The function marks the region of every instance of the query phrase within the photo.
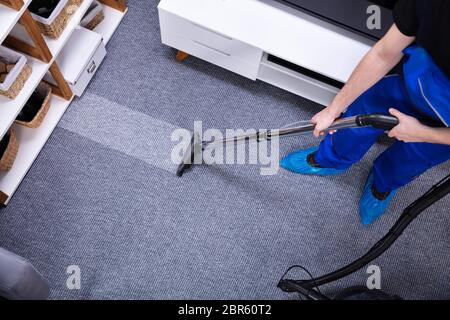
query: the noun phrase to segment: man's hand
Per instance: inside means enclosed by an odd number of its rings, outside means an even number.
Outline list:
[[[396,116],[399,120],[399,124],[390,131],[388,135],[392,138],[396,138],[397,140],[409,143],[430,142],[429,135],[431,128],[424,125],[417,120],[413,117],[406,115],[395,109],[391,108],[389,111],[391,115]]]
[[[328,107],[323,110],[315,115],[311,120],[311,123],[315,124],[314,137],[318,137],[325,134],[324,133],[333,123],[340,115],[341,114],[338,114]]]
[[[403,56],[402,50],[414,42],[415,38],[404,35],[394,23],[388,33],[368,52],[349,78],[346,84],[333,100],[333,102],[325,109],[312,118],[312,123],[316,124],[316,128],[314,135],[317,137],[324,134],[334,121],[360,96],[379,81],[395,66],[400,62]]]

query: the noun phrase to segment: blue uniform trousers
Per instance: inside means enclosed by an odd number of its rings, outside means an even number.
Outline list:
[[[379,156],[374,163],[374,185],[379,192],[388,192],[404,186],[429,169],[450,159],[450,146],[426,143],[406,143],[397,141]],[[413,103],[403,81],[402,77],[398,75],[392,75],[384,78],[354,102],[343,115],[347,117],[363,114],[379,113],[388,114],[388,110],[392,107],[408,115],[418,118],[429,118],[439,121],[438,115],[424,103]],[[323,167],[339,169],[347,169],[362,158],[383,132],[382,130],[372,128],[343,129],[332,135],[328,135],[321,144],[315,158],[316,162]]]

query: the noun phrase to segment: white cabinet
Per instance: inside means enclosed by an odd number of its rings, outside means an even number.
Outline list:
[[[322,21],[272,0],[161,0],[158,6],[160,20],[162,43],[207,61],[254,80],[258,79],[305,97],[321,104],[328,104],[339,90],[340,84],[345,83],[360,60],[370,49],[374,42]],[[266,60],[267,54],[287,62],[281,66]],[[289,70],[287,64],[294,64],[300,68]],[[298,69],[309,71],[304,73],[299,72]]]

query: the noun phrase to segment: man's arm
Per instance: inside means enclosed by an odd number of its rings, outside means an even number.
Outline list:
[[[326,130],[333,122],[337,118],[341,115],[343,111],[361,95],[383,78],[389,71],[399,63],[403,56],[402,51],[414,41],[416,37],[409,37],[403,34],[394,23],[389,31],[366,55],[355,69],[347,83],[334,99],[331,105],[316,115],[312,119],[312,123],[316,124],[315,136],[319,136],[321,132]]]
[[[400,124],[393,129],[389,132],[389,136],[408,143],[421,142],[425,142],[429,143],[438,144],[450,145],[450,128],[434,128],[423,125],[418,120],[413,117],[406,115],[395,109],[390,109],[390,113],[399,119]]]
[[[429,128],[429,137],[428,142],[437,144],[441,144],[450,145],[450,128]]]

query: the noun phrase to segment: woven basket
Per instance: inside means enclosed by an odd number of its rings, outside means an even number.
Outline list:
[[[33,15],[40,30],[42,34],[52,39],[57,39],[62,34],[66,27],[72,16],[76,11],[73,7],[79,7],[83,0],[68,0],[66,4],[56,18],[50,24],[46,24],[38,20],[39,18]]]
[[[50,107],[50,102],[52,94],[52,90],[50,86],[45,84],[46,83],[41,83],[38,88],[35,92],[35,94],[38,94],[44,97],[44,100],[39,110],[32,120],[28,122],[25,121],[15,120],[16,123],[33,129],[37,128],[41,125],[47,114]]]
[[[9,171],[12,167],[16,158],[18,152],[19,146],[18,142],[15,135],[14,130],[11,128],[8,132],[4,139],[7,139],[9,135],[9,142],[7,147],[0,160],[0,171]]]
[[[5,91],[0,90],[0,95],[6,96],[7,97],[11,99],[15,99],[23,88],[26,82],[30,76],[32,72],[32,69],[27,63],[23,68],[22,70],[9,89]]]
[[[87,29],[92,30],[96,28],[104,19],[105,17],[104,10],[100,10],[94,17],[91,21],[84,26]]]

